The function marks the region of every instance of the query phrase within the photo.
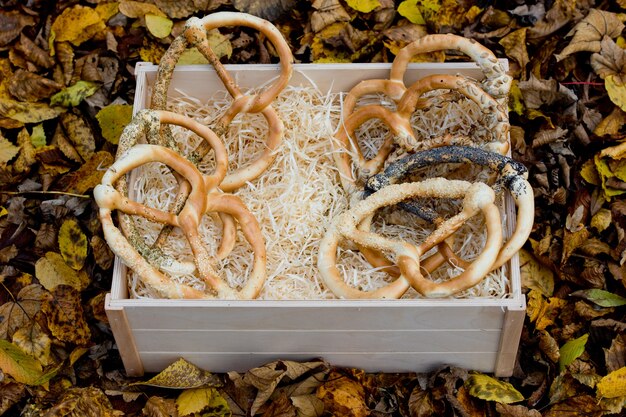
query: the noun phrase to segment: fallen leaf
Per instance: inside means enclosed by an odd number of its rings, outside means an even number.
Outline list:
[[[132,118],[133,107],[130,105],[112,104],[103,108],[96,114],[96,118],[100,126],[103,137],[112,144],[117,144],[124,129],[130,122]]]
[[[541,330],[538,334],[539,342],[539,346],[540,350],[544,353],[549,360],[556,364],[560,358],[560,353],[558,344],[554,338],[545,330]]]
[[[100,151],[95,153],[92,157],[77,170],[67,174],[56,184],[59,190],[76,194],[85,194],[101,182],[103,176],[107,168],[113,164],[114,158],[108,151]]]
[[[522,405],[512,405],[497,403],[496,406],[496,411],[499,413],[500,417],[541,417],[541,412],[535,409],[529,409]]]
[[[364,417],[369,415],[369,411],[365,399],[365,391],[363,385],[358,382],[343,375],[336,371],[331,371],[326,382],[319,387],[316,395],[323,401],[325,412],[335,416],[356,417]]]
[[[81,229],[79,223],[74,219],[66,219],[59,229],[58,240],[60,252],[63,258],[68,265],[75,270],[79,271],[83,267],[87,254],[88,245],[86,236]]]
[[[465,383],[470,395],[485,400],[508,404],[518,402],[524,399],[523,395],[513,387],[513,385],[507,382],[499,380],[483,374],[474,374],[469,377]]]
[[[576,359],[585,352],[585,348],[589,335],[590,334],[584,334],[584,335],[576,339],[566,342],[560,349],[559,368],[561,372]]]
[[[539,291],[535,290],[531,290],[528,294],[528,303],[527,314],[531,322],[534,322],[536,330],[543,330],[554,324],[554,321],[558,315],[560,310],[567,304],[567,301],[556,297],[552,297],[547,300],[543,297]]]
[[[40,47],[23,33],[20,36],[20,41],[14,45],[15,50],[20,52],[28,61],[40,67],[46,68],[50,68],[54,66],[54,61],[51,57],[49,51],[44,50]]]
[[[600,417],[604,414],[604,410],[600,406],[595,398],[585,394],[573,396],[551,406],[543,413],[543,417]]]
[[[588,240],[591,234],[587,228],[584,227],[574,232],[572,232],[565,230],[563,238],[563,248],[561,260],[561,265],[565,265],[568,260],[573,253]]]
[[[304,395],[294,396],[290,398],[291,402],[296,409],[298,417],[321,417],[324,411],[324,405],[323,401],[318,398],[313,393],[308,395]]]
[[[315,11],[312,13],[310,18],[311,28],[314,33],[318,32],[331,24],[338,22],[347,22],[351,20],[350,16],[339,0],[314,0],[312,6]]]
[[[35,275],[44,288],[50,291],[60,285],[67,285],[72,287],[79,291],[85,289],[89,283],[89,276],[83,271],[78,271],[72,268],[66,263],[61,255],[55,252],[47,252],[46,255],[38,260],[35,265]]]
[[[552,296],[554,289],[554,273],[548,268],[538,262],[531,253],[523,249],[519,250],[520,262],[520,273],[523,287],[536,290],[545,296],[549,297]]]
[[[16,156],[20,152],[20,148],[12,144],[10,141],[3,137],[0,132],[0,167],[4,166]]]
[[[437,412],[429,391],[423,390],[418,386],[415,386],[411,392],[408,402],[408,406],[411,416],[416,417],[435,417],[441,414]]]
[[[153,4],[137,1],[122,0],[119,4],[119,11],[126,16],[130,18],[138,18],[143,17],[148,14],[157,16],[166,17],[166,16],[158,7]]]
[[[161,58],[165,52],[165,50],[160,44],[153,42],[149,42],[144,39],[144,44],[139,50],[139,54],[142,61],[149,62],[156,64],[159,64]]]
[[[31,72],[19,69],[9,79],[7,87],[12,96],[21,101],[37,101],[50,96],[61,89],[63,86],[54,81]]]
[[[114,255],[105,240],[100,237],[101,236],[93,235],[90,241],[90,245],[97,265],[101,268],[105,270],[109,269],[112,265],[114,260]]]
[[[64,285],[58,285],[51,291],[53,298],[45,301],[42,306],[42,311],[46,314],[48,327],[52,335],[61,341],[70,342],[81,346],[89,343],[91,335],[88,325],[86,323],[79,291],[70,286]]]
[[[30,385],[35,385],[43,375],[41,363],[31,356],[22,351],[19,347],[5,340],[0,339],[0,370],[9,375],[18,382]]]
[[[218,58],[227,57],[231,57],[233,50],[232,45],[229,39],[220,33],[216,28],[207,33],[207,39],[209,45]],[[178,65],[208,64],[208,61],[196,47],[192,47],[185,50],[181,55],[178,61]]]
[[[151,34],[158,38],[163,38],[167,37],[171,33],[173,22],[169,18],[150,14],[146,14],[145,17],[146,26]]]
[[[622,110],[626,111],[626,83],[624,83],[623,78],[613,74],[605,77],[605,87],[612,102],[618,106]]]
[[[380,6],[380,0],[346,0],[346,4],[351,8],[357,11],[364,13],[368,13],[372,11],[376,8]]]
[[[603,377],[597,384],[597,396],[603,398],[613,398],[626,396],[626,366],[616,370]]]
[[[624,24],[620,20],[617,14],[602,10],[592,8],[586,17],[577,24],[567,36],[574,36],[568,46],[559,54],[555,55],[557,62],[574,53],[583,51],[592,52],[599,52],[601,49],[601,41],[605,35],[613,38],[618,36],[624,28]]]
[[[611,372],[623,367],[626,366],[626,334],[620,334],[615,337],[612,342],[609,348],[604,348],[605,360],[606,366],[608,371]]]
[[[55,19],[51,27],[50,43],[51,45],[50,49],[52,50],[52,41],[61,42],[67,41],[77,46],[90,39],[96,34],[105,30],[105,25],[100,16],[93,8],[80,5],[76,5],[64,9],[62,13]]]
[[[147,401],[142,411],[144,416],[155,417],[167,417],[176,416],[178,412],[176,406],[175,400],[171,399],[166,399],[161,397],[151,396]]]
[[[29,284],[20,290],[16,297],[16,301],[8,301],[0,306],[0,339],[8,339],[13,336],[16,330],[24,326],[35,317],[42,307],[42,303],[50,298],[50,294],[46,291],[38,284]]]
[[[594,53],[591,57],[590,62],[595,72],[603,79],[610,75],[616,75],[619,79],[620,83],[624,84],[626,80],[626,54],[623,48],[619,46],[608,36],[604,36],[601,43],[601,48],[599,53]]]
[[[617,307],[621,306],[626,305],[626,298],[622,297],[618,295],[604,290],[598,289],[590,289],[586,290],[582,290],[576,291],[570,294],[572,296],[583,298],[596,304],[602,307]]]
[[[63,108],[52,108],[44,103],[23,102],[2,98],[0,98],[0,116],[6,117],[24,123],[39,123],[43,121],[55,118],[65,111]]]
[[[209,372],[203,370],[182,358],[180,358],[148,381],[142,382],[137,382],[130,385],[146,385],[164,388],[179,389],[188,389],[197,388],[205,386],[212,387],[219,387],[221,384],[218,378]]]
[[[117,417],[126,415],[122,411],[114,410],[107,396],[99,388],[93,387],[80,388],[78,387],[73,387],[64,391],[61,397],[56,404],[50,409],[46,410],[45,417],[62,416],[72,417],[76,416],[111,417]]]
[[[118,13],[119,9],[119,4],[116,0],[115,2],[102,3],[96,4],[95,10],[99,16],[101,21],[106,22],[112,17]]]
[[[523,72],[529,62],[528,52],[526,46],[526,36],[527,28],[521,28],[509,34],[501,39],[498,43],[504,47],[506,55],[518,63]]]
[[[52,341],[48,335],[41,328],[37,322],[32,322],[14,332],[13,343],[21,349],[22,351],[38,360],[43,365],[49,365],[51,361],[50,353]]]
[[[202,415],[208,415],[218,417],[226,417],[231,415],[231,412],[226,401],[215,388],[210,387],[206,388],[186,389],[177,398],[176,403],[179,415],[182,417],[202,412]]]
[[[51,97],[50,102],[50,106],[61,106],[66,107],[77,106],[86,98],[94,94],[100,87],[99,83],[81,80],[69,87],[65,88]]]
[[[18,10],[9,11],[5,10],[0,10],[0,27],[3,29],[0,32],[0,47],[4,47],[11,43],[22,31],[27,26],[33,26],[35,23],[34,17],[20,13]]]
[[[74,51],[71,45],[67,42],[58,42],[55,44],[55,48],[57,60],[61,64],[64,85],[68,85],[71,83],[74,71]]]
[[[408,19],[412,23],[419,25],[425,25],[426,22],[418,5],[418,0],[403,0],[398,6],[397,10],[400,15]]]
[[[232,0],[232,4],[238,11],[248,13],[254,15],[271,22],[279,18],[284,13],[290,10],[295,6],[296,2],[295,0]]]
[[[87,123],[79,116],[69,112],[63,114],[60,119],[64,130],[68,138],[73,144],[75,148],[83,160],[87,161],[91,159],[94,154],[95,148],[95,139]]]

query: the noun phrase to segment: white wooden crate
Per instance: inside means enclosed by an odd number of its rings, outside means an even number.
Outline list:
[[[368,300],[249,300],[245,301],[211,300],[129,299],[126,283],[126,267],[116,258],[111,292],[107,297],[105,307],[127,374],[135,376],[148,372],[158,372],[178,358],[183,357],[201,367],[214,372],[243,371],[276,359],[304,360],[322,357],[334,365],[360,368],[373,372],[427,372],[443,365],[452,365],[503,376],[512,374],[525,314],[525,299],[521,291],[518,259],[516,255],[509,263],[511,290],[508,298]],[[309,85],[312,79],[321,91],[348,91],[361,79],[388,78],[390,64],[295,64],[291,85]],[[169,94],[176,97],[180,90],[200,99],[210,97],[223,86],[210,66],[178,66],[174,74]],[[410,64],[405,80],[407,85],[422,77],[432,74],[464,74],[479,79],[483,76],[475,63]],[[235,65],[227,67],[242,88],[257,86],[272,78],[279,69],[273,65]],[[149,103],[148,91],[155,78],[157,66],[140,62],[136,68],[137,83],[134,110],[146,108]],[[507,205],[509,229],[514,227],[513,207],[509,198]]]

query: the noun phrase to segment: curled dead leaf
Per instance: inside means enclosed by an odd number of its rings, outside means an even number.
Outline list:
[[[48,98],[63,87],[61,85],[54,81],[31,72],[20,69],[18,69],[9,80],[8,85],[8,90],[17,100],[24,101],[37,101],[44,98]]]
[[[232,0],[233,6],[239,11],[254,15],[271,22],[277,19],[284,13],[293,8],[295,4],[295,0]]]
[[[311,28],[314,33],[318,32],[327,26],[336,22],[345,22],[350,21],[351,18],[339,0],[314,0],[312,6],[315,10],[311,16]]]
[[[52,299],[45,301],[42,306],[42,310],[46,315],[48,327],[53,336],[62,341],[73,343],[77,345],[84,345],[90,342],[91,333],[86,321],[79,291],[72,287],[67,285],[57,285],[52,292]]]
[[[0,47],[8,46],[15,38],[17,38],[25,27],[34,25],[35,21],[32,16],[23,14],[16,10],[11,11],[1,10],[0,13],[0,26],[2,29],[0,32]]]
[[[331,371],[326,382],[317,389],[317,397],[323,401],[325,411],[333,415],[339,415],[347,417],[365,417],[369,415],[369,411],[365,399],[365,391],[362,384],[347,377],[336,371]]]
[[[94,155],[95,147],[95,138],[88,124],[83,119],[83,118],[72,113],[64,113],[61,117],[61,123],[65,133],[68,138],[73,144],[75,148],[83,160],[88,161]]]

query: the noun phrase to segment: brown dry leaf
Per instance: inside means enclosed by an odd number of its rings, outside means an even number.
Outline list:
[[[609,75],[616,75],[619,79],[621,83],[624,83],[626,75],[626,54],[623,48],[619,46],[608,36],[604,36],[601,43],[601,48],[599,52],[592,55],[590,62],[595,72],[604,80]]]
[[[589,395],[580,395],[569,398],[562,402],[552,405],[543,415],[543,417],[600,417],[605,414],[601,407],[595,398]]]
[[[312,6],[315,10],[312,14],[310,20],[312,30],[315,34],[329,25],[338,22],[348,22],[352,19],[341,3],[337,0],[314,0]]]
[[[409,410],[412,417],[433,417],[441,415],[436,411],[431,395],[428,391],[422,390],[419,386],[415,386],[409,396],[408,405]]]
[[[51,291],[60,285],[65,285],[70,286],[79,291],[83,290],[88,286],[90,279],[86,272],[73,269],[66,263],[61,255],[55,252],[47,252],[46,255],[38,260],[35,265],[35,273],[38,280],[47,290]]]
[[[20,69],[18,69],[9,80],[8,85],[8,90],[17,100],[24,101],[37,101],[41,99],[50,97],[53,94],[61,89],[63,86],[54,81],[31,72]]]
[[[624,25],[619,18],[617,14],[611,12],[595,9],[590,9],[588,15],[573,28],[568,35],[573,37],[568,46],[559,54],[555,55],[557,62],[574,53],[583,51],[592,52],[599,52],[601,49],[601,42],[604,36],[614,38],[620,35],[624,28]]]
[[[27,26],[32,26],[36,23],[32,16],[22,14],[15,10],[12,11],[0,10],[0,27],[3,29],[0,32],[0,47],[4,47],[11,43],[22,31]]]
[[[295,6],[296,2],[295,0],[232,0],[232,4],[238,11],[248,13],[254,15],[271,22],[277,19],[284,13],[291,9]]]
[[[77,151],[67,138],[64,133],[61,124],[57,124],[54,134],[50,142],[51,145],[58,147],[65,157],[74,162],[79,163],[81,162],[81,158]]]
[[[43,331],[38,323],[33,321],[16,331],[13,336],[13,343],[20,348],[26,353],[36,359],[45,366],[51,364],[51,359],[50,354],[52,341],[48,335]]]
[[[176,408],[176,404],[174,399],[166,399],[161,397],[151,396],[147,401],[142,411],[142,415],[149,417],[178,417],[178,412]]]
[[[347,377],[336,371],[331,371],[326,382],[318,388],[317,395],[324,403],[325,412],[338,416],[353,417],[365,417],[370,414],[365,399],[365,391],[363,385]]]
[[[67,41],[77,46],[90,39],[96,34],[104,31],[107,27],[96,10],[90,7],[79,5],[74,6],[66,8],[54,21],[51,27],[50,44],[54,41],[59,42]]]
[[[38,284],[31,284],[26,286],[17,294],[16,301],[8,301],[0,306],[0,339],[9,339],[13,335],[15,331],[28,323],[42,307],[42,303],[50,298],[50,294],[44,290],[42,286]]]
[[[90,245],[97,265],[101,268],[105,270],[109,269],[113,263],[114,259],[114,255],[105,240],[100,237],[101,236],[93,235],[90,241]]]
[[[609,372],[611,372],[626,366],[626,335],[620,334],[615,337],[612,342],[610,348],[604,348],[605,360],[606,365]]]
[[[29,62],[31,62],[40,67],[46,68],[50,68],[54,66],[54,60],[51,58],[49,53],[41,48],[37,45],[29,38],[23,34],[21,34],[19,42],[14,45],[15,49],[21,53]]]
[[[55,46],[57,61],[60,63],[62,71],[64,83],[65,85],[69,85],[71,83],[74,71],[74,51],[72,47],[69,42],[58,42]]]
[[[567,262],[569,258],[574,252],[577,249],[587,241],[591,235],[591,234],[587,228],[583,228],[575,232],[571,232],[567,230],[564,231],[563,242],[563,250],[561,260],[561,265],[563,265]]]
[[[122,0],[119,5],[119,11],[126,16],[130,18],[139,18],[143,17],[147,14],[149,14],[163,17],[167,17],[158,7],[153,4],[138,1]]]
[[[106,169],[113,164],[114,158],[108,151],[99,151],[94,154],[92,158],[85,163],[77,170],[66,174],[56,185],[59,190],[71,193],[80,194],[84,194],[100,183]]]
[[[522,286],[525,288],[537,290],[546,297],[552,296],[554,289],[554,273],[550,269],[539,263],[531,253],[523,249],[519,251],[520,261],[520,271],[522,282]]]
[[[6,381],[1,385],[2,393],[2,398],[0,398],[0,415],[3,415],[16,404],[22,400],[26,394],[26,387],[24,384],[18,383],[11,381]]]
[[[91,333],[85,319],[79,291],[72,287],[65,285],[57,285],[52,292],[52,299],[45,301],[42,306],[42,311],[46,314],[48,327],[52,335],[61,341],[73,343],[77,345],[84,345],[90,342]]]
[[[552,6],[546,13],[543,20],[530,27],[528,33],[528,38],[534,39],[543,37],[552,34],[564,26],[571,21],[580,18],[580,12],[577,8],[577,2],[574,0],[557,0],[552,3]]]
[[[99,388],[93,387],[81,388],[76,387],[70,388],[63,392],[62,396],[58,401],[55,406],[45,411],[42,417],[79,416],[116,417],[125,415],[122,411],[114,410],[108,398]]]
[[[94,154],[95,148],[95,139],[88,124],[81,117],[69,112],[63,114],[60,119],[65,133],[83,160],[87,161],[91,159]]]
[[[559,362],[560,352],[558,344],[551,334],[545,330],[541,330],[538,335],[539,339],[539,347],[541,351],[545,354],[547,358],[555,364]]]
[[[528,52],[526,46],[526,35],[528,28],[521,28],[500,39],[498,43],[504,47],[505,52],[508,57],[516,61],[519,65],[523,73],[529,61]]]
[[[290,398],[291,402],[296,409],[298,417],[321,417],[324,411],[324,403],[317,396],[313,394],[305,395],[294,396]]]
[[[231,3],[229,0],[155,0],[156,6],[170,17],[178,19],[182,18],[186,18],[197,11],[211,11],[223,4]]]
[[[500,403],[496,403],[496,411],[499,413],[500,417],[542,417],[541,412],[535,409],[529,409],[522,405],[512,405]]]
[[[30,139],[30,136],[24,127],[18,134],[17,139],[18,145],[20,148],[20,152],[17,159],[14,162],[12,166],[15,171],[21,173],[30,171],[31,166],[36,162],[36,150]]]
[[[165,388],[182,389],[189,389],[203,387],[219,387],[221,384],[218,378],[209,372],[203,370],[182,358],[176,361],[167,367],[157,375],[145,382],[137,382],[130,385],[145,385]]]

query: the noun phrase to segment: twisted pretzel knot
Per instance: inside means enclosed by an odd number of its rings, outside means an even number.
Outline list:
[[[426,297],[443,297],[466,289],[477,284],[490,271],[502,244],[502,231],[499,211],[495,203],[495,194],[492,188],[482,183],[471,183],[464,181],[433,178],[420,182],[389,185],[357,203],[349,210],[334,219],[330,227],[320,244],[318,267],[325,285],[337,296],[348,298],[399,298],[411,287]],[[376,210],[417,196],[440,198],[463,198],[463,208],[461,212],[440,224],[420,245],[414,246],[406,242],[395,241],[359,228],[362,223],[373,216]],[[482,252],[461,274],[445,282],[437,283],[425,278],[420,269],[420,257],[431,249],[439,245],[452,235],[466,221],[481,211],[485,217],[487,226],[487,240]],[[372,249],[377,252],[393,254],[400,271],[397,279],[382,288],[371,291],[363,291],[349,286],[343,281],[336,265],[337,259],[337,249],[342,239],[351,240],[361,247]],[[437,259],[430,263],[438,263]]]
[[[342,178],[342,185],[348,192],[354,192],[354,184],[359,177],[367,177],[378,172],[396,144],[410,152],[446,145],[466,145],[479,146],[470,138],[447,135],[441,138],[423,141],[418,141],[413,132],[410,122],[410,116],[418,109],[426,108],[432,104],[431,100],[422,98],[424,94],[430,91],[443,89],[456,91],[477,103],[487,119],[495,140],[482,146],[502,154],[507,153],[509,124],[506,115],[506,100],[512,79],[504,71],[502,66],[490,50],[472,40],[450,34],[444,35],[428,35],[408,45],[399,52],[392,65],[389,79],[365,80],[356,85],[346,96],[343,106],[343,116],[344,124],[334,137],[342,149],[349,152],[335,153],[335,160]],[[470,56],[483,71],[485,78],[480,85],[466,77],[447,75],[433,75],[422,78],[409,87],[404,84],[404,74],[413,55],[447,49],[456,49]],[[373,158],[367,162],[353,134],[366,120],[379,119],[390,129],[390,133]],[[391,111],[379,105],[367,105],[355,110],[358,98],[370,93],[385,93],[397,104],[397,111]],[[352,173],[350,153],[356,156],[357,179]]]
[[[226,174],[227,154],[223,144],[211,130],[187,117],[164,111],[141,111],[125,129],[121,137],[116,161],[105,173],[101,182],[94,190],[94,196],[100,208],[99,215],[106,240],[113,251],[147,284],[167,298],[253,298],[257,296],[265,280],[265,247],[258,222],[237,196],[219,193],[218,186]],[[253,267],[246,284],[238,292],[231,288],[213,270],[211,259],[200,237],[198,230],[202,216],[210,212],[221,213],[238,222],[245,238],[249,243],[254,253]],[[161,162],[174,171],[180,187],[188,190],[188,198],[179,213],[166,212],[142,205],[129,199],[125,174],[149,162]],[[143,131],[150,140],[159,129],[161,123],[175,124],[188,128],[201,136],[214,151],[216,162],[215,172],[209,175],[202,174],[193,163],[182,157],[172,149],[158,145],[135,143]],[[194,258],[194,265],[177,261],[158,250],[148,248],[139,234],[128,214],[142,216],[152,221],[180,228],[189,242]],[[184,273],[197,272],[213,293],[202,292],[184,284],[174,283],[158,269],[169,269]],[[111,214],[114,209],[120,211],[120,225],[124,233],[114,226]]]

